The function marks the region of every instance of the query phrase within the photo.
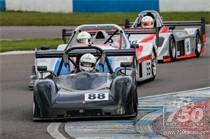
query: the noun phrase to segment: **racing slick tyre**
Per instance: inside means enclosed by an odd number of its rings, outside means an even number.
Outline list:
[[[199,57],[201,53],[202,48],[201,37],[199,31],[197,31],[195,41],[195,51],[196,57]]]
[[[133,97],[133,107],[135,115],[134,116],[135,118],[138,114],[138,97],[136,92],[135,95]],[[137,92],[137,89],[136,90]]]
[[[36,78],[36,74],[35,65],[34,66],[33,64],[31,73],[30,77],[30,81],[28,85],[28,88],[31,90],[33,90],[33,84]]]
[[[157,58],[154,50],[153,49],[152,55],[151,66],[152,80],[154,80],[157,74]]]
[[[125,109],[126,115],[132,115],[132,117],[136,117],[138,113],[137,106],[138,108],[138,101],[136,86],[135,89],[132,90],[136,93],[131,92],[133,93],[129,95],[127,99]]]
[[[35,122],[37,117],[38,119],[40,116],[40,110],[37,103],[35,98],[34,97],[33,104],[33,119]]]
[[[170,36],[169,41],[169,53],[171,60],[171,61],[175,61],[176,59],[176,50],[177,52],[176,48],[176,44],[175,40],[173,36]]]
[[[126,115],[129,115],[133,113],[133,98],[132,94],[129,94],[125,103],[124,104],[125,111]]]

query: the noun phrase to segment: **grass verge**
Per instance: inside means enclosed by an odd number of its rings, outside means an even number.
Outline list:
[[[113,13],[50,13],[30,12],[17,12],[9,11],[7,12],[0,12],[0,26],[8,26],[35,25],[41,26],[54,25],[77,25],[91,23],[113,23],[121,25],[123,25],[125,19],[130,19],[128,20],[133,21],[136,17],[138,13],[137,12]],[[161,13],[160,13],[164,20],[198,20],[202,17],[205,17],[208,24],[210,24],[210,12],[163,12]]]
[[[46,45],[50,47],[51,48],[57,48],[58,45],[64,42],[60,39],[37,39],[35,40],[13,40],[9,41],[5,40],[0,41],[0,52],[12,51],[19,50],[34,50],[35,48],[39,48],[41,46]]]

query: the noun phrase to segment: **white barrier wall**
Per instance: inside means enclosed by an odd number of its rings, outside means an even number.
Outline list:
[[[48,12],[72,12],[73,10],[72,4],[72,0],[5,0],[6,4],[6,10],[10,10],[19,11],[17,10],[24,11],[31,11]]]
[[[162,11],[210,11],[210,0],[159,0],[159,10]]]
[[[175,11],[179,12],[186,11],[210,11],[210,0],[0,0],[0,11],[8,10],[17,11],[29,11],[50,12],[109,12],[114,12],[119,11],[117,12],[139,11],[147,9],[151,9],[161,11],[161,12],[168,11],[166,12]]]

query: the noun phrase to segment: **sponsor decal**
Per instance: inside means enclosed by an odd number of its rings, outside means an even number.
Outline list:
[[[172,133],[177,135],[180,134],[194,134],[196,135],[201,134],[205,134],[210,133],[210,130],[208,124],[210,123],[208,123],[210,115],[210,100],[206,101],[199,102],[190,104],[190,101],[186,100],[184,105],[182,104],[180,104],[184,106],[177,105],[178,108],[175,111],[171,112],[167,112],[167,108],[166,108],[164,113],[163,114],[165,118],[163,118],[163,124],[165,129],[167,129],[165,134],[172,134]],[[181,103],[176,103],[179,104]]]

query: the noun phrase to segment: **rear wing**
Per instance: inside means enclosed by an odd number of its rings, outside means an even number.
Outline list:
[[[39,51],[35,51],[35,57],[38,58],[62,58],[64,55],[65,51],[61,51],[51,50],[50,51],[38,50]],[[135,49],[112,49],[108,50],[103,50],[107,57],[108,56],[135,56],[136,52],[135,54]],[[71,57],[75,57],[79,55],[85,54],[86,53],[90,53],[96,56],[99,56],[99,53],[96,51],[94,50],[84,49],[82,50],[75,50],[68,53],[68,56]]]
[[[164,25],[169,27],[174,28],[177,26],[200,26],[201,35],[202,39],[202,41],[206,42],[206,38],[205,23],[205,18],[202,17],[200,20],[196,21],[167,21],[163,22]]]
[[[71,29],[62,29],[62,41],[63,39],[64,43],[67,43],[67,39],[68,41],[70,36],[71,37],[74,33],[75,35],[76,31]],[[109,35],[113,35],[113,33],[116,34],[118,33],[119,34],[121,30],[122,29],[120,29],[114,28],[116,29],[112,29],[106,30],[106,34],[107,32]],[[78,30],[79,32],[84,31],[86,31],[92,35],[94,35],[101,29],[86,29],[82,30]],[[101,30],[103,30],[102,28]]]
[[[124,29],[124,31],[127,35],[128,33],[128,39],[130,35],[133,34],[155,34],[156,36],[156,44],[158,47],[159,43],[159,34],[160,28],[159,27],[155,28],[128,28]]]
[[[56,75],[60,75],[60,74],[62,67],[63,64],[67,64],[69,59],[69,57],[76,57],[80,55],[82,55],[86,53],[90,53],[94,55],[95,56],[102,56],[102,61],[104,61],[108,62],[108,58],[106,56],[136,56],[135,49],[125,49],[107,50],[103,50],[103,53],[99,52],[100,48],[95,49],[95,50],[91,48],[92,46],[88,49],[88,47],[84,48],[86,47],[74,48],[70,48],[71,50],[70,52],[66,51],[58,51],[54,50],[48,51],[36,51],[35,53],[35,57],[38,58],[61,58],[61,61],[59,65],[58,70]],[[110,64],[107,63],[108,68],[110,69],[110,73],[113,73],[113,70]]]
[[[125,31],[124,32],[127,34],[158,34],[160,29],[161,28],[127,28],[123,30]]]

